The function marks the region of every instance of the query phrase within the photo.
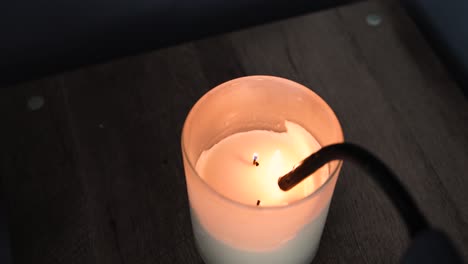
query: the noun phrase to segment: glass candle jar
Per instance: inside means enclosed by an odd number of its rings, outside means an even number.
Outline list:
[[[182,134],[182,152],[194,235],[199,252],[206,263],[310,263],[316,254],[324,226],[333,192],[342,162],[338,161],[329,163],[289,192],[282,192],[277,185],[278,178],[292,169],[294,165],[323,146],[343,142],[343,133],[336,115],[323,99],[306,87],[290,80],[271,76],[248,76],[223,83],[206,93],[193,107],[187,117]]]

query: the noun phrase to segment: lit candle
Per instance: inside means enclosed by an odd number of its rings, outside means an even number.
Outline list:
[[[196,164],[196,171],[211,187],[228,198],[247,205],[256,205],[258,199],[262,206],[276,206],[285,205],[303,198],[310,194],[328,178],[328,167],[321,168],[314,176],[307,179],[290,191],[286,192],[282,191],[277,184],[278,178],[289,172],[293,167],[303,159],[320,148],[319,143],[302,127],[286,120],[285,125],[287,131],[280,133],[262,130],[255,130],[234,134],[222,140],[210,149],[202,153]],[[251,160],[253,151],[253,163]],[[259,158],[261,155],[261,164]]]
[[[324,145],[342,142],[343,137],[338,120],[326,103],[314,93],[300,84],[280,78],[268,76],[251,76],[230,81],[221,85],[204,95],[192,109],[186,121],[182,135],[182,145],[187,186],[194,234],[199,252],[206,263],[310,263],[316,254],[341,162],[330,162],[291,190],[284,192],[278,187],[278,178],[290,171],[302,160]]]

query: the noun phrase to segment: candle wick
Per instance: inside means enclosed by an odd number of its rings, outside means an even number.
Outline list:
[[[259,200],[257,200],[256,206],[259,206],[261,201]]]
[[[256,166],[259,166],[259,162],[257,161],[258,159],[258,154],[256,153],[255,152],[253,156],[253,160],[252,164]]]

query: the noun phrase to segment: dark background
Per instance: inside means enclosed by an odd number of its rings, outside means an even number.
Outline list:
[[[364,2],[184,44],[9,87],[0,91],[0,119],[2,123],[0,134],[0,172],[9,220],[13,263],[202,263],[193,242],[180,149],[180,134],[186,114],[199,97],[219,83],[244,75],[265,74],[285,77],[306,85],[323,97],[335,111],[342,124],[347,141],[359,143],[375,153],[396,171],[432,224],[448,233],[464,256],[468,258],[468,177],[468,137],[468,108],[463,94],[407,14],[398,3]],[[396,263],[409,242],[403,223],[381,191],[360,170],[346,163],[339,178],[319,251],[315,263]],[[42,96],[45,105],[34,111],[27,107],[32,96]],[[368,14],[380,14],[384,20],[374,28],[365,22]]]
[[[107,61],[109,59],[156,49],[218,33],[305,13],[355,1],[349,0],[241,0],[229,1],[207,0],[104,0],[96,1],[90,0],[72,1],[50,0],[19,0],[0,2],[0,57],[0,85],[37,78],[47,74],[63,71],[92,63]]]

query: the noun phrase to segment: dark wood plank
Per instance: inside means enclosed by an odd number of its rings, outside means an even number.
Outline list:
[[[450,234],[464,254],[468,258],[468,198],[466,194],[468,162],[468,106],[459,88],[454,84],[411,22],[398,5],[366,2],[220,36],[80,70],[0,91],[0,116],[4,122],[0,133],[2,189],[6,194],[10,218],[14,263],[177,263],[202,263],[193,242],[180,149],[180,135],[184,119],[190,108],[201,95],[218,83],[244,75],[265,74],[282,76],[303,83],[321,95],[334,109],[341,120],[347,140],[361,144],[373,151],[395,169],[433,223]],[[368,178],[354,167],[346,165],[340,175],[320,249],[314,263],[396,263],[409,242],[404,226],[389,202]],[[44,107],[36,111],[27,110],[26,103],[31,95],[42,95],[45,99]],[[367,26],[365,18],[370,12],[383,15],[383,23],[377,27]]]
[[[46,80],[37,83],[20,86],[12,90],[4,90],[0,96],[1,117],[3,123],[0,144],[2,150],[0,154],[2,182],[2,189],[7,199],[13,258],[16,263],[56,263],[66,260],[70,263],[86,263],[91,261],[91,245],[92,241],[89,236],[91,230],[87,224],[87,208],[82,186],[82,181],[76,169],[73,141],[68,124],[66,111],[64,110],[63,95],[54,80]],[[27,101],[29,96],[42,95],[45,99],[45,104],[42,109],[35,111],[28,110]]]
[[[398,122],[412,142],[415,154],[419,154],[420,158],[411,160],[414,164],[404,168],[398,160],[393,166],[401,168],[401,174],[408,177],[408,185],[414,186],[413,192],[427,214],[435,225],[444,229],[455,239],[460,248],[468,248],[468,233],[466,229],[468,222],[468,205],[466,189],[468,182],[466,171],[468,170],[468,111],[467,102],[462,92],[449,77],[445,70],[432,53],[420,34],[409,19],[397,5],[380,6],[370,5],[356,10],[356,15],[364,16],[370,12],[380,12],[386,21],[377,31],[357,21],[347,12],[338,12],[350,35],[350,40],[356,44],[356,54],[362,54],[371,75],[378,83],[385,98],[398,118]],[[426,171],[418,171],[412,168],[416,166],[424,166]],[[389,54],[388,50],[396,51]]]

